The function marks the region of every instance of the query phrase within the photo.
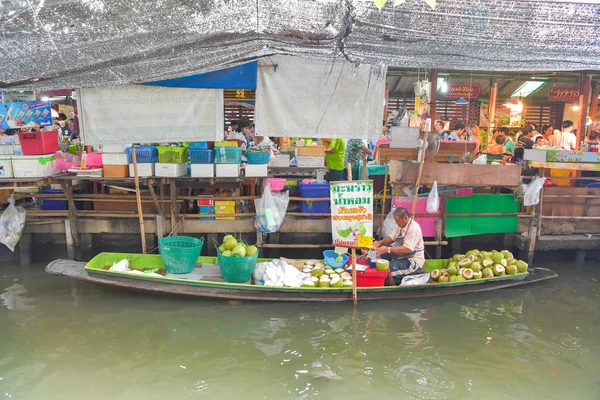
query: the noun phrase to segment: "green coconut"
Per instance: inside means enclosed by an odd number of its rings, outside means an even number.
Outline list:
[[[449,275],[454,276],[458,275],[458,267],[455,265],[451,267],[447,271]]]
[[[348,287],[352,288],[353,286],[353,281],[351,280],[343,280],[342,285],[342,287],[348,288]]]
[[[446,274],[448,273],[448,269],[446,268],[444,268],[440,270],[441,274],[444,275],[442,274]]]
[[[482,261],[482,265],[484,268],[491,267],[494,265],[494,261],[489,257],[485,256]]]
[[[231,250],[227,250],[223,252],[222,255],[223,256],[227,257],[231,257],[232,256],[232,252]]]
[[[441,275],[441,273],[439,269],[433,269],[435,270],[431,271],[430,275],[433,280],[438,281]]]
[[[308,288],[312,288],[316,287],[315,284],[314,284],[305,283],[300,286],[302,287]]]
[[[510,251],[506,250],[502,250],[501,253],[503,254],[504,258],[508,260],[512,258],[513,258],[513,254]]]
[[[232,251],[233,255],[240,257],[245,257],[246,255],[246,248],[238,244],[236,247],[234,247]]]
[[[328,268],[324,270],[324,273],[327,275],[331,275],[335,274],[335,271],[333,269],[329,268]]]
[[[458,276],[456,276],[455,282],[464,282],[468,280],[464,277],[465,276],[460,275]]]
[[[492,278],[494,275],[492,268],[486,267],[488,268],[484,268],[482,271],[483,278]]]
[[[324,274],[324,270],[321,268],[315,267],[317,268],[312,269],[311,274],[315,277],[320,277]]]
[[[473,270],[470,268],[466,268],[462,270],[462,277],[463,277],[467,280],[469,280],[473,278]]]
[[[528,264],[521,260],[518,260],[515,265],[520,273],[522,273],[526,272],[528,268]]]
[[[470,266],[470,268],[474,271],[481,271],[483,268],[481,262],[477,261],[474,261]]]
[[[449,282],[451,283],[456,281],[457,277],[457,275],[451,275],[448,281]]]
[[[312,268],[308,267],[304,267],[302,271],[302,272],[307,274],[311,274],[312,270]]]
[[[325,287],[323,288],[330,287],[331,281],[328,277],[324,275],[319,280],[319,287]]]
[[[246,251],[246,255],[248,256],[252,256],[258,253],[258,249],[256,246],[252,245],[248,246],[247,245]]]
[[[453,262],[457,262],[460,261],[462,255],[459,254],[455,254],[450,260]]]
[[[492,259],[496,264],[500,264],[503,259],[504,261],[504,258],[502,254],[497,252],[493,254],[492,255]]]
[[[468,257],[474,255],[479,254],[479,251],[475,249],[469,251],[464,254]]]
[[[342,268],[337,268],[333,271],[337,274],[340,275],[344,272],[346,271]]]
[[[505,267],[506,274],[509,275],[514,275],[518,273],[518,269],[517,269],[516,265],[509,265]]]
[[[450,262],[448,265],[447,269],[448,269],[454,266],[458,266],[458,263],[456,262]]]
[[[445,283],[449,281],[450,277],[450,275],[446,273],[443,273],[439,278],[439,282],[441,283]]]
[[[339,275],[334,275],[330,282],[330,286],[333,287],[340,288],[343,286],[343,282]]]
[[[227,250],[224,245],[220,245],[218,248],[219,253],[221,253],[221,254]]]
[[[344,272],[340,275],[342,279],[346,280],[350,280],[352,279],[352,275],[348,272]]]
[[[233,250],[238,244],[237,240],[232,236],[228,236],[226,240],[224,240],[223,245],[224,246],[226,250]]]
[[[483,275],[481,271],[473,271],[473,275],[472,279],[474,280],[481,279]]]
[[[388,270],[389,268],[389,261],[384,259],[380,259],[376,261],[376,266],[377,270],[382,271]]]
[[[473,261],[470,257],[467,257],[458,262],[458,267],[461,268],[466,268],[470,266]]]
[[[493,272],[495,276],[504,276],[505,274],[505,267],[501,264],[495,264],[493,268]]]

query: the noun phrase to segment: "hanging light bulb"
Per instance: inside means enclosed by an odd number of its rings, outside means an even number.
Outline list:
[[[458,100],[457,99],[455,103],[459,105],[465,105],[470,103],[463,97],[465,96],[460,96]]]
[[[572,110],[575,111],[579,111],[579,106],[580,105],[576,104],[572,106]]]

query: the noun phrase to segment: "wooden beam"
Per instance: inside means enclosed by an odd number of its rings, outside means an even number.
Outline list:
[[[429,113],[432,124],[437,120],[437,109],[436,107],[437,97],[438,69],[432,69],[429,75],[430,86]],[[418,110],[415,111],[419,114],[421,113]]]
[[[498,95],[498,83],[496,78],[492,78],[490,91],[489,114],[489,119],[487,139],[487,144],[491,144],[492,133],[495,128],[495,120],[496,110]]]
[[[578,118],[577,129],[576,150],[578,150],[581,142],[583,141],[586,136],[587,124],[586,126],[588,112],[589,106],[588,108],[591,89],[591,74],[581,74],[580,82],[579,111],[579,116]]]
[[[135,143],[131,149],[133,165],[134,173],[134,180],[136,195],[137,208],[139,219],[140,231],[142,247],[142,253],[145,254],[147,253],[146,241],[143,210],[141,201],[141,197],[139,180],[137,159],[136,152]]]
[[[600,86],[599,82],[593,81],[592,84],[591,105],[590,103],[590,117],[593,123],[595,123],[598,116],[597,114],[598,110],[598,104],[599,100],[598,98],[600,90]]]

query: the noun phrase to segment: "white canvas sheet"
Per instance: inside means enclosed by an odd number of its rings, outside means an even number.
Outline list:
[[[380,138],[383,112],[386,67],[363,65],[358,67],[346,62],[332,62],[312,60],[289,56],[273,56],[262,60],[260,64],[267,65],[277,64],[277,68],[259,66],[256,99],[255,121],[257,135],[276,137],[356,138]]]
[[[149,143],[183,141],[211,141],[223,139],[224,111],[222,89],[202,89],[174,88],[139,85],[125,85],[109,87],[80,89],[79,94],[79,106],[82,123],[83,141],[88,144],[141,143]]]

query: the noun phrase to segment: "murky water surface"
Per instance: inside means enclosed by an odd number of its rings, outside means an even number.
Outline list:
[[[600,265],[595,263],[578,272],[570,265],[549,265],[561,275],[558,279],[524,288],[457,297],[363,303],[355,310],[350,304],[230,304],[223,302],[150,296],[87,284],[73,283],[64,278],[45,275],[42,264],[26,269],[4,265],[0,268],[0,398],[25,399],[182,399],[186,398],[305,399],[321,398],[350,399],[600,399]]]

